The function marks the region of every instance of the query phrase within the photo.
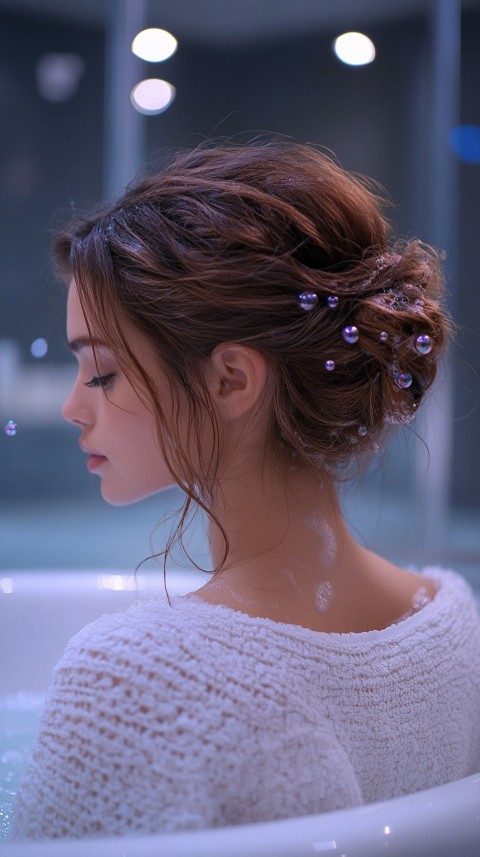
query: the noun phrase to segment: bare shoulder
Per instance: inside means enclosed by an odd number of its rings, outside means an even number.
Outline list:
[[[437,585],[434,580],[422,574],[402,568],[375,554],[371,554],[372,560],[372,566],[374,573],[377,577],[379,584],[391,590],[392,594],[397,594],[400,599],[403,596],[407,598],[411,598],[421,590],[432,600],[437,592]]]

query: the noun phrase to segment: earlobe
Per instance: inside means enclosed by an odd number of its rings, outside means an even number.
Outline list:
[[[239,344],[223,343],[214,349],[210,357],[210,365],[207,379],[212,397],[225,419],[236,419],[249,411],[256,405],[264,389],[267,375],[266,363],[262,355],[254,349]]]

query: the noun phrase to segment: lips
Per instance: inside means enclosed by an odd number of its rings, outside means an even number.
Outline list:
[[[94,456],[97,457],[103,458],[106,456],[104,456],[98,452],[90,448],[85,445],[80,441],[79,444],[81,451],[88,455]]]
[[[107,457],[91,454],[90,454],[87,460],[87,467],[89,471],[93,471],[100,467],[103,463],[107,461]]]
[[[87,462],[87,469],[91,472],[95,471],[98,468],[108,459],[104,456],[86,446],[80,441],[79,442],[80,448],[84,453],[88,455]]]

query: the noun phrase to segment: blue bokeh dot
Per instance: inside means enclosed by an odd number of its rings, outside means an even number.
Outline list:
[[[467,163],[480,163],[480,125],[460,125],[455,127],[450,131],[449,142],[452,149],[460,160]]]

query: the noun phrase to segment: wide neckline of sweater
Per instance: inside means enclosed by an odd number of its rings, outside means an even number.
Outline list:
[[[265,617],[254,617],[247,613],[224,605],[211,604],[195,597],[195,591],[183,596],[175,596],[171,601],[177,606],[194,607],[195,611],[207,616],[224,616],[250,627],[254,626],[262,628],[275,634],[317,643],[327,646],[331,643],[335,646],[354,646],[375,643],[382,643],[408,636],[415,630],[421,630],[423,626],[427,628],[434,624],[434,618],[446,608],[447,614],[451,607],[450,594],[452,590],[459,589],[462,583],[468,584],[457,572],[435,566],[415,571],[437,583],[437,591],[433,599],[416,612],[383,629],[343,633],[319,631],[302,626],[281,622]]]

